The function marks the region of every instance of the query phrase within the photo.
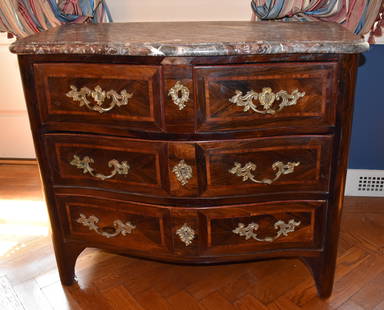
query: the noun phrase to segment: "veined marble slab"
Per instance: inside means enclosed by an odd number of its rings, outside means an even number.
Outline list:
[[[370,46],[363,39],[353,34],[336,23],[316,22],[278,22],[274,21],[252,22],[242,22],[197,22],[127,23],[93,24],[71,24],[65,25],[21,39],[11,45],[10,50],[18,54],[84,54],[146,56],[208,56],[295,53],[360,53],[366,51]]]

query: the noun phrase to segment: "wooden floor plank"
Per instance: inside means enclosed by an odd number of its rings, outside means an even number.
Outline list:
[[[373,310],[383,310],[384,308],[384,301],[382,302],[376,306],[375,307]]]
[[[353,229],[347,231],[343,231],[343,235],[352,239],[352,242],[371,252],[372,253],[382,255],[384,254],[384,213],[366,213],[357,215],[357,213],[348,214],[344,214],[343,220],[343,224],[348,227],[353,227]]]
[[[0,195],[1,199],[22,199],[39,200],[43,200],[43,194],[41,185],[40,176],[37,165],[12,165],[2,164],[0,167]]]
[[[240,273],[242,274],[245,272],[237,265],[221,265],[217,266],[206,266],[202,269],[200,268],[196,270],[204,273],[204,276],[201,276],[197,281],[186,288],[187,291],[195,298],[199,300],[209,295],[228,283],[235,275]]]
[[[47,298],[43,293],[37,282],[33,278],[32,280],[28,280],[24,282],[18,284],[13,288],[19,297],[25,309],[26,310],[47,309],[53,309],[50,304]]]
[[[335,280],[336,281],[344,276],[350,272],[352,272],[369,257],[368,253],[361,249],[353,247],[347,251],[341,256],[337,258],[337,267],[336,271]],[[297,305],[301,307],[302,306],[314,298],[317,298],[317,291],[314,282],[312,278],[309,278],[292,288],[284,295],[289,299]]]
[[[238,310],[256,310],[254,309],[261,310],[268,310],[266,306],[253,296],[251,295],[245,295],[234,303],[234,304]]]
[[[228,265],[208,266],[177,266],[122,256],[97,249],[86,249],[80,256],[76,264],[77,284],[63,288],[59,281],[51,240],[49,236],[28,236],[28,244],[0,258],[0,278],[5,278],[23,309],[30,310],[64,309],[79,310],[100,309],[159,310],[163,309],[182,310],[223,310],[227,309],[250,310],[282,309],[287,310],[384,310],[384,295],[382,291],[384,280],[384,198],[358,198],[346,198],[342,223],[334,291],[333,295],[327,300],[321,300],[317,296],[313,280],[308,271],[301,262],[295,259],[284,259]],[[42,199],[40,180],[36,165],[0,165],[0,199],[22,199],[37,201]],[[16,303],[12,310],[18,309]]]
[[[71,296],[71,294],[65,291],[65,288],[63,288],[60,282],[57,282],[53,284],[43,288],[42,291],[49,302],[51,307],[56,310],[83,310],[80,306],[78,302]]]
[[[11,284],[5,276],[1,276],[3,277],[0,277],[0,309],[5,310],[24,310],[23,304],[21,302],[14,290],[14,289]]]
[[[303,308],[307,309],[320,308],[321,306],[326,304],[331,306],[336,309],[346,302],[349,298],[361,290],[362,286],[366,286],[372,278],[374,278],[376,275],[384,270],[384,257],[376,256],[370,256],[356,268],[341,278],[336,280],[336,284],[333,291],[332,295],[326,302],[316,297],[312,298],[312,300],[305,304]]]
[[[167,299],[172,308],[173,309],[177,310],[181,309],[188,310],[202,310],[202,309],[196,299],[184,291],[180,291],[180,292],[176,294],[171,296]]]
[[[182,291],[185,291],[187,287],[199,281],[200,279],[205,277],[204,272],[205,269],[204,266],[197,266],[167,265],[161,264],[163,265],[162,269],[167,269],[167,272],[161,277],[157,277],[156,281],[153,282],[153,289],[157,291],[164,297],[168,297],[176,294]],[[163,267],[166,266],[166,268]]]
[[[284,310],[288,309],[293,310],[300,310],[301,308],[299,307],[286,297],[282,296],[268,305],[268,310]]]
[[[254,274],[250,272],[245,273],[232,279],[225,285],[220,288],[220,293],[228,300],[232,303],[244,296],[250,293],[255,284],[257,280]]]
[[[134,297],[144,309],[151,310],[172,310],[171,305],[158,293],[152,290],[146,290],[148,291],[141,293]]]
[[[349,300],[338,308],[336,309],[339,310],[367,310],[368,308],[361,307],[361,306],[357,304],[350,300]]]
[[[200,301],[200,303],[205,310],[234,310],[235,306],[226,299],[218,292],[213,292]]]
[[[299,284],[309,280],[310,281],[312,280],[311,275],[303,264],[297,260],[289,259],[274,261],[276,264],[273,272],[272,272],[265,277],[260,279],[252,288],[251,294],[253,295],[263,303],[268,304],[277,299],[281,296],[286,293],[292,288]]]
[[[370,281],[354,295],[351,299],[354,303],[362,307],[362,308],[373,309],[382,302],[384,301],[384,272],[381,272]]]
[[[39,287],[39,288],[43,288],[52,284],[56,283],[60,281],[59,276],[58,270],[56,268],[52,268],[52,269],[46,272],[41,273],[34,278],[34,279]]]
[[[102,294],[107,301],[110,307],[110,309],[115,310],[121,310],[126,308],[129,307],[129,310],[144,310],[144,309],[132,296],[127,289],[123,286],[116,286],[102,292]]]

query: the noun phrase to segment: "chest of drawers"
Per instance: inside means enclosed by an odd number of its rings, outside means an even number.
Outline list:
[[[85,247],[99,247],[135,256],[176,263],[204,263],[235,262],[278,257],[298,257],[311,269],[321,298],[329,296],[332,290],[352,113],[353,95],[358,53],[367,49],[366,44],[337,25],[321,23],[288,23],[207,22],[203,23],[155,23],[63,26],[16,42],[10,49],[18,54],[31,124],[53,230],[53,240],[62,284],[68,285],[73,282],[75,260]]]

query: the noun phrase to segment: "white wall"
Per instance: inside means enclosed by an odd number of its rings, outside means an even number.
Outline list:
[[[249,20],[251,15],[250,0],[194,0],[190,1],[174,0],[109,0],[108,4],[115,22],[160,21],[188,21],[211,20],[215,21],[220,20]],[[6,39],[6,35],[0,32],[0,158],[32,158],[35,156],[21,84],[16,56],[10,53],[8,49],[11,40]]]
[[[210,20],[214,21],[223,20],[249,20],[251,15],[251,0],[163,0],[108,0],[107,2],[115,22],[123,22],[127,21],[131,22],[148,21],[193,21]]]
[[[11,41],[6,38],[6,34],[0,32],[0,158],[34,158],[35,156],[25,103],[18,67],[17,59],[16,55],[10,53],[8,49]]]
[[[152,21],[182,21],[213,20],[249,20],[251,15],[250,0],[197,0],[191,1],[169,0],[109,0],[108,4],[115,22]],[[0,33],[0,158],[31,158],[35,157],[24,99],[16,56],[10,53],[8,49],[11,40],[7,40],[5,33]]]
[[[251,15],[250,0],[191,0],[187,1],[177,0],[107,0],[115,22],[161,21],[189,21],[210,20],[214,21],[221,20],[249,20]],[[30,158],[34,157],[33,145],[28,122],[18,68],[16,56],[11,54],[8,50],[9,40],[7,40],[5,34],[0,33],[0,158]],[[384,43],[384,37],[379,40]]]

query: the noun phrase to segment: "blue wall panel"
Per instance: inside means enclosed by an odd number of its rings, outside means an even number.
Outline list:
[[[358,74],[354,114],[350,155],[349,168],[354,169],[375,169],[384,170],[384,45],[373,45],[369,51],[364,53],[365,63],[358,69]]]

